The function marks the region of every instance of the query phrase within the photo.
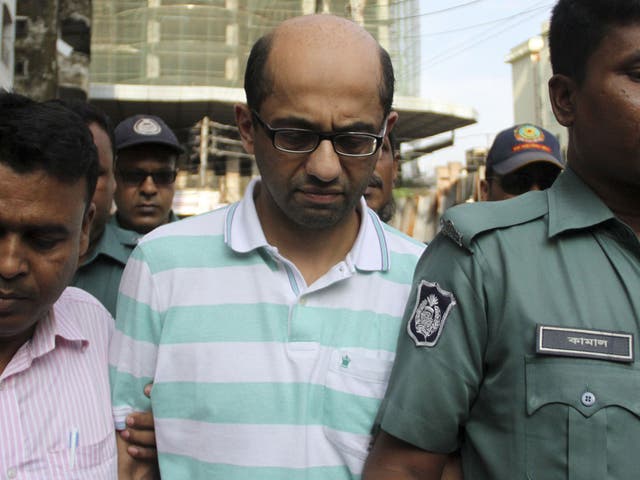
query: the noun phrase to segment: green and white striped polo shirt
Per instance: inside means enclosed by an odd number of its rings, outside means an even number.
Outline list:
[[[345,259],[312,284],[307,286],[297,268],[265,240],[252,199],[253,182],[242,201],[228,207],[159,228],[144,238],[130,257],[121,283],[117,311],[117,331],[112,343],[111,372],[114,418],[118,426],[129,411],[153,409],[162,478],[176,479],[197,478],[281,480],[359,479],[369,444],[372,425],[385,390],[413,272],[424,245],[387,226],[361,200],[362,222],[356,241]],[[151,401],[142,395],[144,384],[155,382]]]

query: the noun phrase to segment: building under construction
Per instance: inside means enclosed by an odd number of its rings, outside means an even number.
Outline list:
[[[420,36],[418,0],[389,1],[343,0],[193,0],[188,3],[178,0],[94,0],[91,49],[90,98],[118,121],[136,113],[150,113],[161,116],[185,144],[191,140],[191,167],[197,166],[200,171],[182,181],[182,187],[197,187],[208,191],[209,199],[194,210],[206,209],[214,204],[235,200],[249,176],[253,173],[251,159],[246,157],[234,142],[234,133],[222,127],[233,124],[233,104],[244,101],[243,81],[245,64],[253,42],[283,20],[295,16],[317,12],[332,13],[350,18],[362,24],[390,53],[396,73],[396,99],[394,107],[401,115],[396,131],[401,141],[425,137],[456,129],[475,122],[475,113],[472,109],[439,104],[419,97]],[[194,192],[184,192],[184,198],[194,198]]]

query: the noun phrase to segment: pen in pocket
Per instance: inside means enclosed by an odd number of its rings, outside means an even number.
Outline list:
[[[79,437],[79,432],[77,428],[72,428],[69,433],[69,445],[68,443],[69,453],[68,457],[69,461],[69,466],[71,469],[75,468],[76,462],[76,454],[78,445]]]

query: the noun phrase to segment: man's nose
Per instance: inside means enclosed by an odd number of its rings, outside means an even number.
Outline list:
[[[332,142],[328,139],[322,139],[315,150],[309,154],[306,164],[306,170],[308,174],[313,176],[324,182],[330,182],[336,179],[340,174],[342,168],[339,156],[334,150]]]
[[[4,279],[9,280],[28,272],[28,261],[25,252],[25,248],[20,239],[17,235],[5,235],[0,238],[0,276]]]
[[[140,188],[139,186],[141,192],[147,195],[152,195],[156,193],[157,193],[157,186],[154,181],[152,175],[147,175],[140,185]]]

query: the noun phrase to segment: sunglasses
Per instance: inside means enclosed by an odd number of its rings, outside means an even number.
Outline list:
[[[497,181],[504,192],[511,195],[520,195],[529,191],[535,186],[542,190],[549,188],[554,182],[562,170],[554,165],[549,164],[547,165],[533,165],[524,168],[518,171],[501,176],[492,176],[487,178]]]
[[[129,170],[125,169],[118,169],[117,174],[124,184],[132,186],[137,186],[141,184],[150,176],[156,185],[169,185],[174,183],[177,175],[177,170],[165,170],[149,171],[142,169],[133,169]]]

